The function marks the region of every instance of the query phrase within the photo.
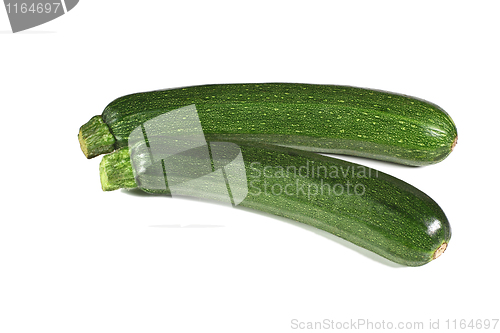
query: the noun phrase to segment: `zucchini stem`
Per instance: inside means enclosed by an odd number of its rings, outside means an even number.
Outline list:
[[[122,148],[112,153],[108,154],[103,157],[99,166],[101,185],[103,191],[112,191],[121,188],[136,188],[137,186],[134,176],[128,148]]]
[[[115,148],[114,145],[116,141],[107,124],[104,123],[101,116],[94,116],[85,124],[80,127],[78,138],[80,145],[82,151],[87,158],[90,159],[101,154],[113,152]]]

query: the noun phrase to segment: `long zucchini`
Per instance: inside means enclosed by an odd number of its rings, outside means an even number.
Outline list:
[[[298,148],[303,150],[359,156],[416,166],[437,163],[449,155],[457,141],[457,130],[451,117],[435,104],[405,95],[346,86],[281,83],[264,83],[260,84],[223,84],[196,86],[132,94],[115,99],[106,107],[101,116],[95,116],[79,130],[79,142],[88,159],[127,146],[130,133],[141,124],[164,113],[189,105],[195,105],[207,140],[218,141],[257,142]]]
[[[229,197],[230,203],[298,221],[329,232],[402,265],[419,266],[428,263],[444,252],[451,237],[451,229],[445,214],[436,202],[416,188],[394,177],[360,165],[313,153],[285,147],[252,143],[238,143],[237,148],[219,150],[220,142],[210,142],[207,147],[200,147],[163,158],[152,159],[147,153],[147,144],[141,143],[131,148],[126,147],[104,156],[100,165],[101,182],[103,190],[108,191],[120,188],[139,188],[146,192],[170,194],[177,194],[225,200]],[[211,153],[208,165],[202,153],[208,147]],[[220,177],[209,177],[217,174],[224,175],[222,183]],[[219,151],[215,162],[216,147]]]

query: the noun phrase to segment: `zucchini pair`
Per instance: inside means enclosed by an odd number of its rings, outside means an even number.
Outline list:
[[[435,105],[412,97],[379,91],[351,87],[279,83],[263,84],[232,84],[189,87],[128,95],[115,100],[107,106],[101,116],[96,116],[80,128],[79,139],[82,150],[88,159],[105,153],[100,165],[101,184],[104,191],[136,187],[146,192],[170,195],[187,195],[218,200],[289,218],[322,229],[398,263],[409,266],[420,266],[438,257],[446,248],[451,236],[450,224],[439,205],[418,189],[394,177],[360,165],[320,155],[313,152],[346,154],[371,158],[408,165],[429,165],[443,160],[451,151],[456,143],[457,134],[455,126],[449,115]],[[170,139],[164,129],[170,125],[154,120],[188,105],[195,105],[203,136],[203,144],[191,145],[172,154],[172,141],[182,145],[184,141]]]

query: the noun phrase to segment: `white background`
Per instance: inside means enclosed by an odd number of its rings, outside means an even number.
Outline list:
[[[381,1],[371,2],[287,1],[84,1],[55,21],[12,35],[5,10],[0,9],[1,74],[0,78],[2,207],[0,227],[0,332],[298,332],[291,327],[293,318],[301,322],[330,320],[343,321],[363,319],[375,322],[425,322],[440,320],[440,329],[446,329],[446,320],[500,318],[498,265],[500,225],[498,215],[498,142],[500,70],[498,2],[417,1],[413,2]],[[420,188],[440,204],[450,221],[454,232],[447,252],[437,260],[416,269],[398,266],[332,236],[292,222],[204,202],[132,195],[125,191],[101,192],[98,170],[100,159],[86,160],[77,141],[78,128],[116,98],[129,93],[189,85],[233,82],[292,82],[353,85],[413,95],[437,103],[453,117],[459,131],[458,147],[445,161],[429,167],[411,168],[363,159],[341,157],[387,172]]]

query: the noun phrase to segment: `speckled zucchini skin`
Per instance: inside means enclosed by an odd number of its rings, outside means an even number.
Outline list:
[[[244,163],[244,173],[247,181],[243,183],[229,177],[228,182],[233,193],[242,191],[234,186],[247,186],[248,194],[238,205],[267,213],[288,218],[322,229],[378,254],[392,261],[409,266],[420,266],[431,261],[435,252],[440,246],[449,242],[451,235],[450,225],[444,213],[437,203],[424,193],[406,182],[381,172],[353,163],[317,154],[279,146],[250,143],[240,143],[240,147]],[[104,156],[101,165],[101,179],[104,190],[114,190],[118,188],[132,188],[137,186],[145,192],[171,194],[169,189],[164,190],[150,189],[144,181],[138,185],[134,181],[129,152],[129,148],[124,148]],[[151,166],[136,172],[136,179],[148,180],[150,171]],[[150,160],[144,153],[132,157],[134,165],[140,165]],[[190,165],[192,169],[198,162],[184,155],[180,165]],[[205,188],[200,188],[201,193],[215,191],[216,186],[207,183]],[[293,170],[303,170],[294,174]]]
[[[450,154],[457,137],[456,127],[448,114],[436,105],[423,100],[399,94],[346,86],[282,83],[265,83],[261,84],[224,84],[196,86],[133,94],[121,97],[110,103],[102,113],[102,118],[116,139],[115,148],[125,147],[131,131],[144,122],[166,112],[195,103],[203,129],[208,140],[259,142],[299,148],[303,150],[359,156],[416,166],[437,163]]]

